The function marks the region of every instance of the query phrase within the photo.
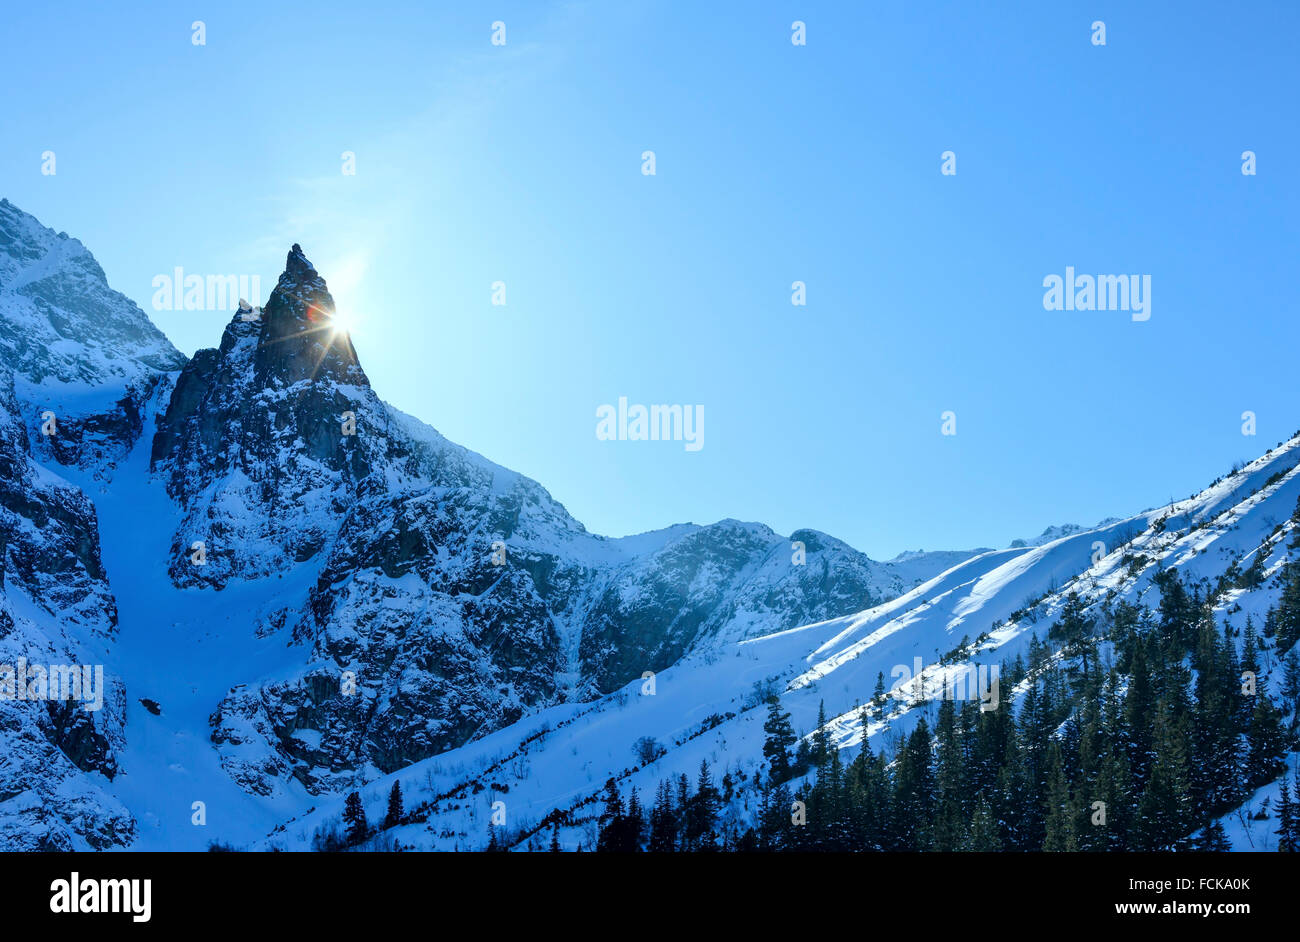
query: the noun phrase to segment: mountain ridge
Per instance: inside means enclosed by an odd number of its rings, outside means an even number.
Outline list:
[[[182,638],[224,637],[228,645],[283,645],[288,655],[250,654],[250,673],[207,706],[210,739],[225,775],[248,793],[275,802],[304,800],[451,748],[549,704],[593,698],[646,671],[662,669],[711,638],[744,636],[831,615],[903,591],[919,567],[903,576],[828,535],[805,529],[784,537],[761,524],[725,520],[612,539],[590,533],[537,483],[460,446],[377,398],[345,332],[333,330],[329,288],[297,244],[261,313],[235,311],[217,346],[183,358],[128,300],[110,289],[89,251],[4,202],[0,220],[0,345],[17,365],[15,411],[26,419],[33,466],[58,468],[94,517],[96,504],[108,507],[113,551],[103,564],[105,584],[132,586],[125,632],[168,652],[171,672],[188,672]],[[133,660],[117,721],[133,812],[157,820],[159,795],[139,791],[140,775],[173,776],[182,762],[162,763],[131,740],[198,706],[216,676],[190,685],[159,678],[146,644],[117,642],[102,657]],[[249,594],[263,600],[220,621],[248,621],[246,638],[184,601],[188,592]],[[89,825],[68,820],[40,837],[52,846],[83,846]],[[63,334],[51,360],[18,343],[23,330]],[[52,406],[58,431],[42,436],[39,415]],[[52,611],[46,637],[64,632],[65,613]],[[303,589],[278,595],[270,589],[287,575]],[[140,697],[162,705],[161,715],[137,715]],[[806,565],[792,565],[795,540],[806,543]],[[257,681],[259,661],[282,663]],[[21,776],[11,785],[20,794],[36,785]],[[154,606],[137,606],[135,595],[154,597]],[[167,582],[153,580],[160,563]]]
[[[733,782],[756,781],[762,759],[761,705],[771,698],[840,749],[908,733],[924,713],[910,701],[917,690],[931,697],[962,670],[1016,656],[1059,618],[1073,592],[1100,620],[1116,600],[1143,601],[1166,569],[1221,586],[1217,615],[1234,624],[1276,602],[1300,489],[1300,439],[1292,438],[1185,500],[1088,528],[1063,524],[1005,549],[905,554],[880,563],[824,532],[803,528],[785,536],[760,523],[728,519],[615,538],[592,534],[538,483],[457,444],[378,398],[345,331],[335,330],[328,286],[296,243],[261,313],[235,311],[217,346],[181,357],[141,311],[110,288],[88,250],[0,201],[0,234],[0,657],[106,665],[106,706],[93,716],[50,703],[0,701],[0,736],[12,761],[0,765],[0,838],[23,849],[202,848],[211,838],[248,847],[305,849],[334,831],[347,792],[375,805],[398,780],[419,812],[387,836],[409,847],[475,849],[488,843],[487,800],[509,800],[507,843],[524,844],[547,819],[562,826],[565,846],[594,846],[591,808],[608,777],[645,790],[709,761]],[[920,675],[887,691],[881,716],[864,727],[861,710],[883,676],[919,662]],[[742,789],[730,797],[727,812],[742,824],[756,813]],[[211,811],[211,831],[190,824],[195,801]]]

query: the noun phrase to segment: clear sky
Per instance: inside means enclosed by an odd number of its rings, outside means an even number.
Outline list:
[[[1186,495],[1300,428],[1296,390],[1300,4],[1167,2],[618,2],[368,3],[289,2],[6,4],[6,96],[0,111],[0,195],[87,244],[109,275],[186,352],[216,344],[230,312],[152,311],[155,274],[260,274],[264,301],[295,241],[329,282],[379,395],[460,443],[540,481],[593,531],[616,535],[727,517],[824,530],[881,559],[903,550],[1000,546],[1059,522],[1091,523]],[[1151,320],[1136,323],[1123,311],[1045,311],[1043,278],[1076,272],[1151,275]],[[703,406],[704,444],[598,441],[596,408],[619,400]],[[1242,412],[1257,413],[1258,436],[1242,436]],[[807,306],[791,305],[793,281],[807,283]],[[1242,151],[1257,153],[1257,175],[1242,175]],[[791,44],[792,21],[806,22],[806,46]],[[955,412],[957,435],[941,435],[941,413]],[[506,306],[492,306],[492,282],[506,282]],[[940,174],[945,150],[956,153],[956,176]],[[192,44],[193,20],[204,20],[207,45]],[[1092,44],[1092,21],[1105,21],[1106,45]],[[644,150],[656,152],[656,175],[642,175]],[[495,20],[506,23],[505,46],[491,44]],[[56,153],[56,174],[41,174],[44,151]],[[355,176],[342,173],[342,152],[355,153]]]

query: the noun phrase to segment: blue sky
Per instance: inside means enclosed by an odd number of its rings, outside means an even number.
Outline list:
[[[539,480],[592,530],[614,535],[730,517],[825,530],[882,559],[903,550],[998,546],[1063,521],[1090,523],[1187,495],[1300,427],[1294,384],[1298,213],[1296,4],[879,2],[318,3],[38,4],[6,9],[8,95],[0,114],[0,194],[91,248],[115,287],[135,299],[184,352],[216,344],[230,312],[152,311],[153,277],[164,272],[259,274],[267,294],[296,241],[330,283],[368,374],[383,397],[469,447]],[[1135,324],[1124,311],[1044,311],[1042,279],[1069,265],[1081,273],[1151,275],[1151,320]],[[704,444],[598,441],[595,410],[618,400],[704,406]],[[1258,436],[1241,435],[1243,411],[1258,414]],[[807,23],[807,46],[790,44],[793,20]],[[790,305],[794,280],[807,283],[807,306]],[[956,152],[957,175],[940,174],[942,151]],[[942,436],[940,414],[956,412],[957,435]],[[642,151],[656,151],[656,176],[641,174]],[[1092,21],[1106,22],[1106,46],[1090,43]],[[1257,152],[1257,176],[1240,173],[1246,149]],[[489,303],[496,280],[507,283],[506,307]],[[506,23],[506,45],[491,45],[492,21]],[[193,20],[206,23],[206,46],[191,44]],[[341,152],[356,153],[356,176],[341,173]],[[43,151],[56,152],[57,174],[41,174]]]

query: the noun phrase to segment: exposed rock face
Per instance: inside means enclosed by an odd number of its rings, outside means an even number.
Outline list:
[[[281,682],[233,691],[212,719],[231,774],[260,793],[273,791],[272,777],[291,770],[312,790],[333,790],[374,774],[390,772],[515,721],[531,709],[565,699],[583,699],[615,689],[649,671],[660,671],[700,645],[820,620],[853,605],[871,605],[882,596],[876,564],[824,535],[802,531],[808,560],[793,566],[790,541],[759,525],[728,521],[709,527],[680,527],[639,542],[596,538],[575,527],[533,483],[519,478],[503,493],[493,493],[491,480],[478,486],[430,487],[412,495],[359,500],[343,524],[304,611],[287,616],[296,636],[312,644],[303,675]],[[276,759],[268,766],[264,735],[269,731]],[[504,565],[494,565],[493,545],[506,548]],[[456,464],[448,453],[441,467]]]
[[[17,685],[28,686],[28,676],[14,677],[23,665],[80,667],[103,663],[102,653],[116,632],[116,606],[101,562],[95,509],[80,490],[41,468],[31,459],[28,435],[19,420],[21,408],[14,396],[12,372],[0,366],[0,661],[4,696],[0,696],[0,845],[8,849],[64,850],[107,847],[128,842],[134,831],[133,818],[98,783],[117,774],[116,752],[124,743],[125,693],[120,681],[106,673],[102,709],[87,711],[86,704],[69,700],[29,699]]]
[[[282,680],[234,689],[212,716],[213,738],[231,775],[255,793],[271,794],[277,779],[291,773],[312,791],[330,791],[450,749],[548,704],[610,691],[650,670],[661,670],[703,642],[803,624],[862,607],[907,588],[885,568],[822,534],[804,531],[807,559],[795,564],[790,542],[763,526],[729,521],[615,541],[591,535],[536,483],[476,456],[381,402],[370,387],[347,337],[329,326],[334,306],[325,284],[296,245],[260,320],[233,319],[218,350],[200,351],[183,370],[154,440],[153,464],[186,514],[172,544],[171,574],[176,585],[226,586],[234,579],[258,579],[300,564],[318,566],[316,583],[302,609],[280,611],[263,632],[283,629],[310,649],[301,672]],[[190,550],[201,539],[206,562],[196,566]],[[355,433],[344,430],[347,415],[355,417]]]
[[[125,741],[125,689],[106,663],[117,633],[117,608],[102,560],[95,507],[82,490],[50,469],[62,464],[104,481],[143,433],[142,405],[153,389],[185,361],[135,304],[107,286],[102,270],[82,243],[47,228],[0,198],[0,666],[104,667],[103,707],[90,712],[82,702],[19,697],[15,677],[13,697],[0,698],[0,848],[66,850],[119,846],[132,841],[136,822],[107,786],[118,775],[118,754]]]
[[[400,463],[382,427],[385,410],[370,388],[346,334],[332,330],[334,306],[324,283],[296,246],[263,312],[251,320],[237,313],[225,330],[219,349],[199,351],[182,370],[153,441],[152,466],[166,481],[168,491],[186,510],[185,520],[175,536],[170,569],[175,584],[223,586],[229,579],[262,577],[317,555],[332,536],[356,486],[376,464]],[[191,546],[202,540],[206,559],[202,566],[191,563]],[[345,435],[344,422],[350,415],[363,434]]]
[[[844,544],[816,531],[802,530],[784,539],[765,526],[729,520],[691,532],[631,566],[621,569],[597,599],[584,624],[579,650],[583,672],[598,692],[610,692],[646,670],[658,671],[672,664],[701,641],[736,639],[823,620],[856,604],[867,608],[893,593],[882,586],[881,567]],[[792,548],[796,542],[802,543],[802,562]]]

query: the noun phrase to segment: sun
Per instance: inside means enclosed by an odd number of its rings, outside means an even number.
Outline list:
[[[356,328],[356,318],[346,311],[337,310],[330,316],[330,326],[331,334],[335,336],[346,334],[350,335]]]

